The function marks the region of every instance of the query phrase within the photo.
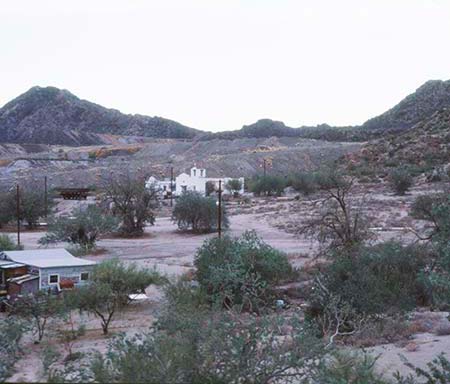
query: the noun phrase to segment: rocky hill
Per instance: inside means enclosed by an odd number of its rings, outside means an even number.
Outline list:
[[[430,117],[436,112],[445,107],[450,107],[450,80],[447,81],[433,80],[425,83],[412,94],[408,96],[395,106],[386,112],[376,117],[369,120],[362,125],[362,129],[378,135],[388,133],[405,131],[421,121]]]
[[[76,146],[83,145],[100,144],[105,142],[99,134],[109,134],[133,136],[143,136],[161,138],[193,138],[199,131],[185,126],[177,122],[159,117],[153,117],[138,115],[127,115],[113,109],[108,109],[99,105],[80,99],[68,91],[52,87],[34,87],[8,103],[0,109],[0,142],[8,143],[57,144]]]
[[[369,167],[375,171],[385,171],[390,168],[404,165],[408,166],[417,173],[428,172],[441,168],[450,169],[450,106],[434,113],[433,115],[401,133],[389,135],[380,139],[374,140],[364,145],[359,152],[349,155],[350,159],[350,163],[353,167],[367,170]]]
[[[409,95],[388,111],[367,121],[362,126],[335,127],[324,124],[313,126],[304,126],[297,128],[288,127],[283,122],[266,119],[258,120],[255,124],[245,125],[239,130],[207,134],[202,136],[201,140],[226,139],[232,139],[250,137],[296,137],[332,141],[364,141],[387,134],[405,131],[414,125],[430,117],[436,112],[445,107],[450,107],[450,81],[431,80],[427,82],[417,89],[414,93]]]
[[[0,109],[0,143],[58,144],[71,146],[105,144],[111,142],[105,135],[115,135],[139,137],[189,139],[195,138],[200,141],[227,140],[250,138],[292,137],[332,141],[364,141],[407,130],[416,124],[429,118],[436,112],[446,107],[450,107],[450,81],[436,81],[427,82],[391,109],[381,115],[367,121],[362,126],[346,127],[333,127],[325,124],[295,128],[287,126],[282,122],[268,119],[262,119],[253,124],[245,125],[239,130],[214,133],[203,132],[164,118],[138,115],[129,115],[80,99],[67,91],[52,87],[35,87],[10,102]]]

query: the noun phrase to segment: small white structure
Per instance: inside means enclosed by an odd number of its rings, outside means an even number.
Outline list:
[[[224,194],[232,193],[225,187],[229,180],[235,179],[230,177],[214,178],[208,178],[206,174],[206,169],[202,168],[197,168],[195,165],[190,171],[190,175],[183,173],[176,177],[175,184],[176,185],[175,192],[176,195],[180,195],[186,191],[196,191],[202,194],[206,194],[206,183],[210,182],[214,184],[216,191],[219,187],[219,181],[222,180],[222,189]],[[241,194],[244,193],[244,178],[242,177],[237,179],[241,182],[241,189],[237,192]]]
[[[153,188],[156,190],[160,197],[165,198],[165,199],[170,197],[170,192],[172,187],[172,191],[174,191],[175,187],[175,182],[171,183],[170,179],[166,178],[164,180],[160,180],[156,179],[153,175],[146,181],[146,189]]]
[[[195,191],[205,195],[206,193],[206,184],[209,182],[214,184],[215,190],[218,190],[220,179],[222,182],[222,188],[223,194],[231,194],[231,191],[227,190],[226,186],[229,181],[235,179],[230,177],[214,178],[210,178],[206,176],[206,169],[193,166],[190,171],[190,174],[182,173],[176,177],[173,186],[173,195],[180,196],[183,192],[190,191]],[[149,189],[151,185],[160,192],[162,196],[166,196],[166,191],[170,191],[170,179],[166,179],[161,181],[152,176],[147,180],[146,185]],[[244,194],[244,178],[242,177],[237,179],[241,182],[241,189],[237,192],[240,194]]]

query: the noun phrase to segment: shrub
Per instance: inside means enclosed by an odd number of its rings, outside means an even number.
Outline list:
[[[367,353],[355,352],[343,352],[339,351],[334,353],[328,358],[321,361],[317,373],[314,378],[316,383],[325,384],[390,384],[382,375],[376,372],[375,365],[378,357],[374,357]]]
[[[251,192],[258,196],[263,195],[271,196],[274,195],[280,196],[283,192],[286,185],[286,181],[283,177],[275,176],[260,176],[255,178],[250,181],[249,188]]]
[[[89,205],[86,209],[79,208],[72,211],[71,216],[62,216],[50,218],[48,225],[48,233],[38,242],[45,245],[61,241],[65,241],[79,246],[86,251],[93,249],[99,236],[115,231],[118,227],[119,223],[116,218],[103,212],[100,208],[94,205]]]
[[[412,374],[406,377],[402,376],[398,373],[395,375],[398,384],[414,384],[418,383],[429,384],[441,384],[450,382],[450,362],[444,353],[441,353],[435,358],[430,362],[427,363],[427,369],[418,368],[412,364],[405,360],[405,365],[409,368],[414,371],[414,377]]]
[[[309,195],[317,191],[318,186],[317,184],[316,177],[314,173],[301,172],[291,176],[289,182],[292,187],[298,192],[300,192],[305,195]]]
[[[131,337],[121,336],[113,340],[105,357],[98,355],[92,366],[96,382],[105,383],[121,382],[170,383],[176,384],[187,383],[258,383],[299,382],[306,377],[311,377],[314,365],[310,362],[323,357],[324,351],[323,345],[310,329],[302,325],[297,318],[291,319],[249,316],[241,320],[231,313],[211,313],[204,316],[200,326],[196,324],[175,332],[153,331]],[[283,333],[282,329],[290,329]]]
[[[4,382],[11,375],[14,364],[19,358],[21,350],[20,343],[26,328],[23,323],[14,317],[9,317],[0,321],[0,382]]]
[[[420,280],[421,273],[427,264],[427,253],[424,247],[415,245],[404,246],[395,242],[387,242],[372,246],[362,247],[347,254],[342,254],[334,259],[324,270],[322,275],[318,275],[311,299],[312,312],[321,313],[326,309],[329,302],[329,294],[339,297],[342,302],[347,303],[359,314],[369,315],[401,312],[413,309],[417,303],[427,300],[426,294]]]
[[[22,246],[17,246],[19,245],[15,244],[11,237],[7,235],[0,234],[0,251],[6,251],[19,250],[23,248]]]
[[[28,322],[34,333],[37,333],[38,337],[38,343],[42,340],[50,320],[60,317],[64,314],[66,308],[64,306],[60,298],[49,292],[39,291],[36,293],[19,297],[12,302],[12,313]]]
[[[193,191],[189,191],[182,194],[178,199],[172,213],[172,220],[177,224],[179,229],[187,230],[190,229],[194,232],[208,232],[215,231],[218,226],[218,209],[215,198],[209,197],[203,197],[200,193]],[[224,206],[222,204],[222,228],[228,228],[228,221]]]
[[[261,306],[267,304],[273,284],[288,278],[292,275],[292,268],[285,254],[278,251],[263,242],[254,231],[244,233],[241,238],[232,238],[228,236],[206,240],[202,247],[197,252],[194,263],[197,269],[196,276],[200,285],[207,293],[213,302],[230,307],[237,305],[244,309],[258,311]]]
[[[242,182],[238,179],[231,179],[226,183],[225,188],[229,191],[234,195],[237,195],[240,191],[242,187]]]
[[[410,188],[413,184],[413,178],[410,173],[406,168],[399,167],[390,172],[388,179],[391,187],[397,195],[404,195]]]

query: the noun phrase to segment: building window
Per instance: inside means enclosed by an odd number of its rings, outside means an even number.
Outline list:
[[[193,172],[193,176],[196,176],[196,170],[194,168]]]
[[[89,280],[89,272],[82,272],[80,275],[80,281],[85,281]]]
[[[203,174],[204,170],[202,170],[204,169],[200,170],[200,176],[203,177]]]
[[[50,274],[48,280],[49,284],[58,284],[59,282],[59,274],[52,274],[51,276]]]

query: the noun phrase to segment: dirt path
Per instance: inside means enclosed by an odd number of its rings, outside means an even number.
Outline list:
[[[146,228],[146,237],[135,239],[111,238],[102,239],[98,243],[98,247],[106,250],[106,252],[96,256],[88,256],[87,258],[98,261],[115,257],[125,260],[131,260],[147,267],[154,267],[170,275],[180,275],[193,267],[193,262],[196,251],[206,239],[216,236],[216,234],[198,235],[180,232],[168,217],[161,217],[156,219],[155,225]],[[247,230],[256,230],[259,236],[270,245],[290,255],[293,262],[296,266],[301,265],[305,259],[294,257],[300,253],[308,253],[311,247],[311,242],[300,239],[279,229],[272,227],[263,214],[242,214],[230,216],[230,228],[229,233],[234,236],[238,236]],[[26,249],[34,249],[39,248],[38,239],[43,236],[45,232],[24,232],[21,237],[22,243]],[[59,244],[56,246],[66,246],[66,244]]]

